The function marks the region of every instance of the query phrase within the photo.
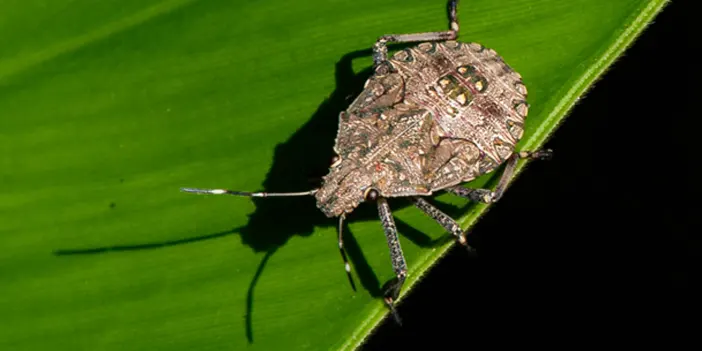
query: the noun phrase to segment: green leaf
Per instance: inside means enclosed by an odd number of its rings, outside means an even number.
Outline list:
[[[443,30],[448,26],[443,1],[308,1],[303,4],[279,0],[241,2],[210,0],[118,0],[54,2],[8,0],[0,3],[0,151],[0,273],[0,349],[174,350],[179,349],[354,349],[387,314],[380,297],[380,286],[393,276],[385,240],[373,206],[362,206],[350,217],[346,241],[357,291],[351,289],[337,250],[335,222],[317,210],[312,198],[254,199],[189,195],[178,191],[183,186],[245,190],[298,191],[309,189],[328,169],[338,114],[361,87],[371,68],[370,47],[380,34]],[[497,51],[523,76],[529,90],[531,108],[520,150],[540,147],[584,92],[615,60],[665,5],[665,0],[464,0],[460,7],[461,40],[479,42]],[[399,198],[392,202],[410,272],[404,295],[453,243],[442,228]],[[443,194],[436,198],[468,229],[486,209]],[[471,185],[493,184],[492,174]]]

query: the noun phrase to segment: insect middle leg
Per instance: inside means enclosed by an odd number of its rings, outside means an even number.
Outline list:
[[[464,232],[456,221],[446,214],[422,198],[420,197],[413,197],[412,200],[415,205],[425,213],[436,221],[455,237],[461,245],[468,247]]]
[[[548,150],[540,150],[532,152],[526,151],[515,153],[508,159],[505,169],[502,174],[494,191],[487,189],[473,189],[460,186],[456,186],[446,189],[447,191],[459,196],[470,199],[472,201],[487,203],[494,203],[502,197],[508,183],[513,176],[517,163],[521,159],[547,159],[552,157],[552,150],[546,149]]]
[[[373,53],[374,67],[376,67],[387,60],[387,43],[404,43],[415,42],[434,41],[453,40],[458,37],[459,25],[457,15],[457,8],[458,0],[451,0],[449,3],[449,30],[445,31],[402,34],[389,34],[381,36],[373,46]]]
[[[385,198],[379,197],[377,201],[378,210],[380,219],[383,226],[390,252],[392,264],[396,277],[388,282],[384,287],[384,301],[390,309],[396,322],[401,323],[394,307],[394,303],[399,296],[400,291],[407,275],[407,269],[406,262],[400,244],[397,229],[389,206]]]

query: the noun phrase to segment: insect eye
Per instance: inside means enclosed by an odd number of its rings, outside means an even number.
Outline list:
[[[368,188],[366,191],[364,196],[366,201],[373,201],[377,199],[379,195],[378,191],[377,190],[372,188]]]

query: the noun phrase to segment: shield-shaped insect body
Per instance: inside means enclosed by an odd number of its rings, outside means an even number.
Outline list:
[[[185,192],[259,197],[276,196],[316,196],[317,207],[327,216],[339,218],[338,239],[347,274],[350,270],[343,247],[342,229],[344,218],[363,202],[376,202],[380,219],[386,236],[396,277],[386,284],[384,300],[397,319],[393,305],[407,276],[407,268],[387,198],[408,196],[418,208],[435,220],[456,238],[459,243],[469,248],[463,231],[456,221],[426,201],[426,197],[440,191],[446,191],[473,201],[493,203],[501,197],[519,159],[545,158],[550,156],[550,150],[515,152],[515,146],[522,137],[528,110],[527,91],[521,76],[508,65],[497,52],[478,43],[457,41],[459,29],[456,1],[449,1],[449,31],[384,35],[379,38],[373,47],[374,71],[361,92],[345,111],[341,112],[334,149],[336,156],[320,188],[307,191],[291,193],[244,192],[220,189],[204,189],[184,188]],[[507,163],[495,190],[466,188],[462,185]],[[418,43],[388,57],[387,43]]]

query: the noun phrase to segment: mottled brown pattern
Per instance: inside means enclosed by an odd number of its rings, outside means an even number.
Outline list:
[[[494,50],[486,48],[479,44],[446,41],[442,42],[425,42],[396,53],[383,64],[377,66],[374,75],[369,78],[363,91],[339,117],[339,128],[334,149],[341,159],[324,179],[324,185],[316,194],[318,205],[326,215],[331,217],[350,212],[363,201],[366,191],[371,188],[377,189],[382,197],[423,196],[473,179],[482,174],[492,171],[511,156],[515,145],[522,137],[524,120],[526,116],[526,89],[519,74],[511,69]]]

